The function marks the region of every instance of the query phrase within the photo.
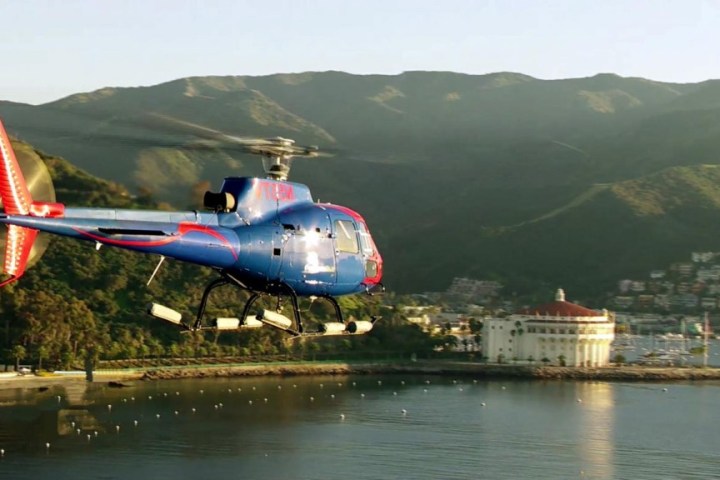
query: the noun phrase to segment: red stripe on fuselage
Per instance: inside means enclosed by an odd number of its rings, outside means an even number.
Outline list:
[[[192,232],[197,232],[209,235],[219,240],[225,247],[229,249],[234,258],[238,259],[238,254],[233,248],[231,242],[220,233],[208,227],[190,223],[180,222],[178,226],[179,235],[170,236],[162,239],[146,241],[138,240],[120,240],[94,234],[88,231],[83,230],[76,228],[72,228],[77,232],[94,240],[116,246],[137,247],[153,247],[166,245],[174,242],[186,235]]]

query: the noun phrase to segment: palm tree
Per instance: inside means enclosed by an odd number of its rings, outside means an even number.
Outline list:
[[[561,354],[557,357],[559,365],[564,367],[565,365],[566,367],[566,358],[564,354]]]
[[[15,372],[19,371],[19,366],[21,361],[27,356],[27,352],[24,346],[20,345],[15,345],[12,350],[12,355],[16,362],[15,367]]]

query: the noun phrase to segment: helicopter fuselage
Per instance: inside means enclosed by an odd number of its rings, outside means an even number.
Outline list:
[[[297,183],[246,177],[228,177],[220,191],[233,199],[231,207],[215,212],[183,211],[179,212],[89,208],[65,208],[51,216],[2,215],[0,222],[94,242],[141,252],[160,255],[214,268],[234,278],[252,290],[271,291],[273,284],[289,287],[299,296],[335,296],[367,291],[380,283],[382,276],[382,259],[362,217],[350,209],[330,204],[314,203],[308,187]]]

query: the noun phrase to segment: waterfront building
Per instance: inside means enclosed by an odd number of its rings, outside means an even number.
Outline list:
[[[548,362],[570,366],[604,366],[610,363],[610,345],[614,339],[615,321],[606,310],[597,311],[566,301],[564,291],[559,288],[554,302],[521,310],[504,318],[486,319],[483,331],[483,354],[492,362],[508,363],[512,361]]]

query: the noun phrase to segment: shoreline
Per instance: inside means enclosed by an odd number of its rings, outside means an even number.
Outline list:
[[[629,382],[720,381],[720,368],[624,366],[617,367],[613,366],[593,368],[577,367],[484,364],[469,362],[444,361],[426,362],[375,362],[371,363],[355,362],[286,362],[238,365],[216,365],[157,367],[135,369],[95,370],[93,384],[110,384],[114,382],[165,380],[170,379],[251,377],[270,376],[355,375],[383,375],[404,374],[408,375],[471,376],[484,379],[527,380],[555,380]],[[42,388],[70,383],[85,382],[84,371],[61,374],[37,376],[29,375],[0,378],[0,389],[29,388]]]

